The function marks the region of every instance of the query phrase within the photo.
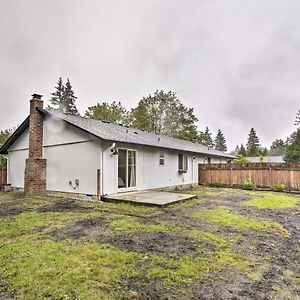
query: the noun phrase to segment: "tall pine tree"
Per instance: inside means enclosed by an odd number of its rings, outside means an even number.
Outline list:
[[[216,135],[215,142],[214,140],[215,149],[220,151],[222,152],[226,152],[227,150],[226,140],[223,133],[222,133],[221,129],[219,129]]]
[[[246,149],[245,148],[243,144],[242,143],[239,149],[238,154],[244,157],[248,156],[247,155]]]
[[[63,113],[65,113],[75,115],[79,115],[79,113],[76,107],[75,103],[77,98],[74,94],[74,92],[70,82],[68,78],[67,81],[66,85],[63,84],[63,80],[60,76],[56,87],[55,86],[56,90],[54,93],[51,93],[52,97],[51,96],[50,102],[53,106],[54,107],[49,106],[49,108],[55,109]]]
[[[212,134],[207,126],[204,132],[200,132],[198,136],[198,142],[203,145],[213,148],[214,146],[214,142],[212,136]]]
[[[299,109],[296,117],[295,124],[293,124],[297,126],[300,125],[300,111]]]
[[[299,129],[292,134],[293,135],[290,139],[290,141],[287,145],[286,148],[286,152],[284,158],[286,162],[300,162],[300,129]]]
[[[246,143],[247,151],[247,156],[259,156],[261,155],[260,150],[260,142],[258,137],[254,128],[251,128],[250,132],[248,136],[247,145]]]

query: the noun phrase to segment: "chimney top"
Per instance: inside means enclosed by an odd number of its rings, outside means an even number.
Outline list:
[[[41,100],[42,96],[43,95],[35,94],[36,93],[32,94],[33,99]]]

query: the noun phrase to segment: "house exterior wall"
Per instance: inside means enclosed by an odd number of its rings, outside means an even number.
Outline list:
[[[198,163],[205,163],[205,155],[186,153],[180,151],[146,147],[138,145],[118,143],[116,143],[116,148],[123,149],[137,150],[136,158],[137,186],[134,190],[140,190],[163,187],[187,184],[198,184]],[[112,143],[103,143],[103,194],[111,194],[123,191],[118,189],[118,155],[112,155],[110,150],[105,150],[112,146]],[[178,169],[178,154],[186,154],[188,157],[188,168],[187,173],[179,174]],[[165,157],[165,162],[164,166],[159,166],[159,154],[164,151]],[[210,162],[226,162],[226,159],[212,158]]]
[[[56,191],[91,194],[96,194],[97,182],[97,169],[100,168],[101,154],[101,143],[89,134],[66,123],[50,118],[44,119],[43,156],[47,161],[47,190]],[[13,187],[24,188],[24,182],[25,160],[28,158],[29,136],[27,129],[10,148],[8,152],[9,160],[9,182]],[[79,186],[76,186],[75,179],[79,179]],[[68,184],[71,180],[72,185]]]
[[[102,141],[83,131],[58,119],[46,118],[44,121],[43,156],[47,161],[47,190],[55,191],[90,194],[97,194],[97,169],[101,169],[101,194],[113,194],[119,192],[118,187],[118,155],[112,155],[110,150],[113,142]],[[136,163],[137,167],[137,185],[135,190],[140,190],[185,184],[198,184],[198,163],[205,163],[205,155],[186,153],[180,151],[163,149],[123,143],[115,143],[117,148],[131,149],[137,151]],[[28,156],[28,130],[26,130],[9,149],[9,182],[14,187],[24,188],[24,177],[25,161]],[[188,157],[188,172],[181,174],[178,173],[178,153],[186,154]],[[165,166],[159,166],[159,156],[160,152],[165,152]],[[211,158],[211,162],[226,162],[226,159],[215,158]],[[79,181],[79,187],[74,183],[77,178]]]
[[[20,188],[24,188],[24,182],[25,162],[29,155],[29,153],[28,149],[24,150],[21,150],[9,151],[8,158],[9,156],[8,165],[8,178],[7,182],[11,184],[13,187]]]

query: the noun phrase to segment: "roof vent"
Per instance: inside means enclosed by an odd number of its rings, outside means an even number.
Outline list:
[[[134,134],[138,134],[139,133],[135,131]]]
[[[158,141],[160,141],[160,137],[158,137]]]

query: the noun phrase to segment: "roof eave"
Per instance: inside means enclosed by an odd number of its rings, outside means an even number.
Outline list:
[[[25,130],[26,130],[29,125],[29,115],[15,131],[6,141],[1,147],[0,150],[0,154],[4,155],[7,154],[8,154],[8,150],[11,145],[18,139],[18,137],[22,135]]]

